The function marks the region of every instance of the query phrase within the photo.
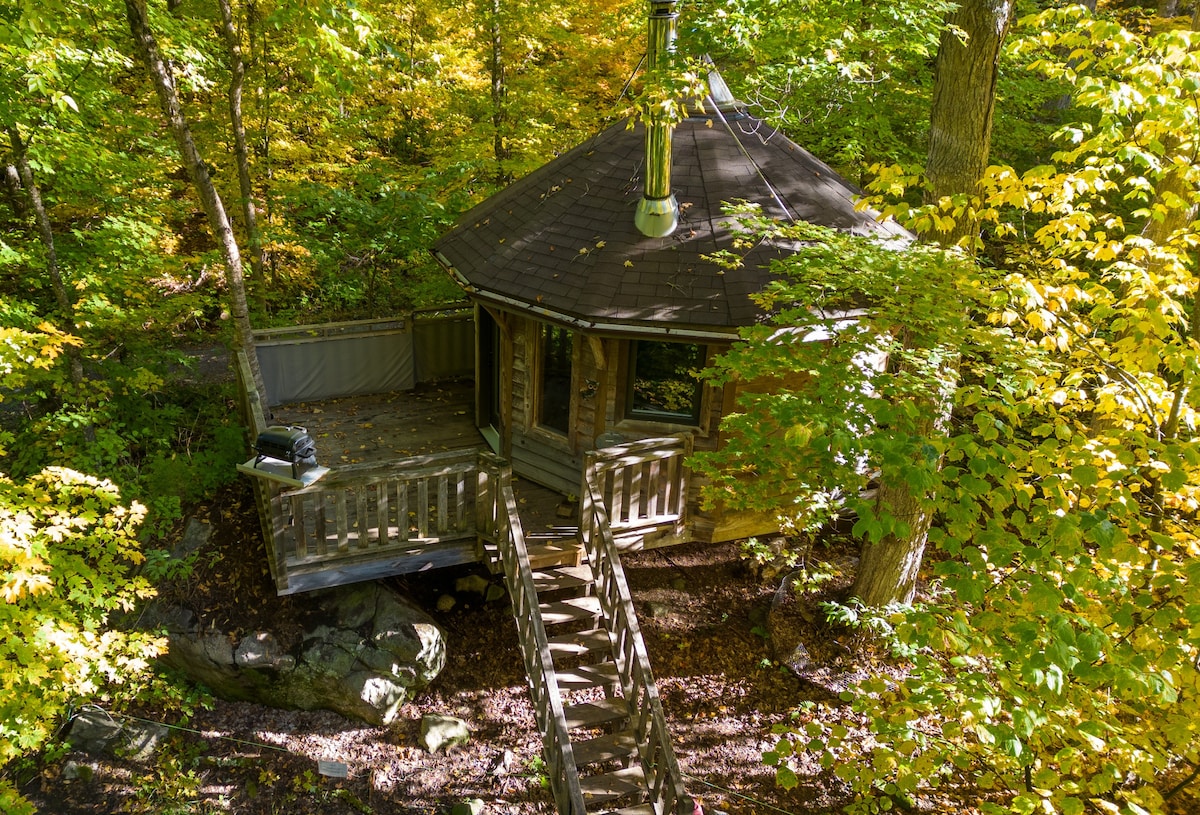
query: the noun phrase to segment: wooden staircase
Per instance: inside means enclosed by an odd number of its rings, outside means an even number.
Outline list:
[[[647,656],[600,489],[586,478],[578,532],[574,538],[527,544],[509,477],[503,473],[489,486],[497,491],[494,537],[486,549],[503,571],[512,603],[551,786],[559,815],[692,815],[692,801],[685,794]]]

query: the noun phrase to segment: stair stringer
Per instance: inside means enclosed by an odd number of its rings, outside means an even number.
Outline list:
[[[499,492],[504,510],[498,519],[498,549],[512,606],[535,714],[543,743],[543,752],[547,765],[547,774],[559,815],[585,815],[586,809],[568,731],[562,700],[551,656],[549,642],[541,615],[516,500],[510,483],[505,478]]]

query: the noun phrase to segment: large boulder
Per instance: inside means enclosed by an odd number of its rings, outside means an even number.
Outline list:
[[[180,606],[158,610],[153,624],[166,630],[171,645],[163,661],[209,687],[220,698],[247,700],[275,707],[331,710],[374,724],[390,724],[400,707],[434,679],[446,664],[444,633],[428,615],[380,583],[365,583],[311,593],[311,610],[302,621],[303,633],[286,648],[271,631],[258,631],[239,637],[199,626],[192,612]]]

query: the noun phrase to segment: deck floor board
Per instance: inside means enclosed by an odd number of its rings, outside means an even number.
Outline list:
[[[485,441],[474,423],[473,386],[470,380],[452,380],[444,382],[423,384],[412,390],[336,398],[327,400],[280,405],[273,408],[272,423],[305,426],[316,445],[318,462],[325,466],[371,463],[404,457],[481,447]]]

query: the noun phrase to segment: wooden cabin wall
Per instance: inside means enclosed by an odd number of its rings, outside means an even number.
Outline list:
[[[612,390],[609,372],[609,361],[613,358],[610,348],[615,342],[594,336],[577,335],[576,348],[575,377],[577,381],[575,392],[578,397],[573,423],[573,439],[575,451],[581,455],[596,447],[596,438],[606,431]]]
[[[539,397],[537,382],[541,374],[538,354],[541,326],[538,321],[514,315],[512,319],[511,404],[510,445],[506,452],[516,475],[566,494],[574,494],[578,492],[583,463],[581,451],[577,447],[579,433],[574,425],[578,412],[578,361],[581,344],[577,335],[572,350],[573,367],[572,382],[572,424],[566,436],[538,425]]]
[[[733,408],[736,388],[706,388],[699,428],[626,419],[630,339],[591,337],[575,332],[572,348],[572,369],[570,421],[566,435],[538,426],[541,322],[523,316],[506,314],[506,338],[502,360],[510,375],[502,377],[505,390],[510,394],[508,436],[504,453],[512,463],[516,475],[568,495],[578,493],[585,453],[595,448],[598,435],[614,431],[629,440],[694,431],[694,450],[715,450],[720,442],[720,421],[726,410]],[[752,513],[730,513],[719,508],[709,512],[696,512],[689,532],[693,540],[721,541],[777,532],[773,519]],[[698,507],[698,480],[692,480],[693,506]],[[724,350],[724,346],[709,346],[708,359]]]

